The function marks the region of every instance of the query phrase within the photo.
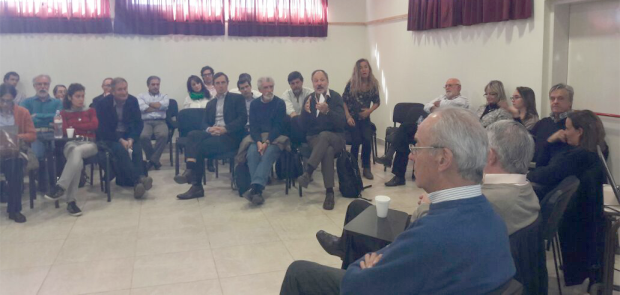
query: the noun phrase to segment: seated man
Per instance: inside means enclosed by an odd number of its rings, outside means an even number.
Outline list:
[[[43,74],[36,76],[33,80],[33,86],[36,91],[36,95],[22,101],[20,105],[29,111],[38,136],[45,133],[52,133],[52,123],[55,115],[62,110],[62,102],[55,98],[51,97],[49,91],[51,79],[48,75]],[[31,144],[32,150],[39,160],[40,165],[39,172],[39,191],[47,191],[47,180],[56,177],[50,167],[46,167],[44,159],[46,155],[46,148],[44,142],[38,139]]]
[[[175,182],[182,184],[187,183],[192,185],[188,191],[182,194],[177,195],[178,199],[183,200],[204,197],[204,190],[202,184],[202,179],[204,171],[204,159],[229,152],[237,150],[244,135],[244,127],[247,121],[247,115],[243,96],[228,92],[228,86],[229,80],[225,73],[220,72],[214,75],[214,82],[217,92],[215,99],[211,99],[207,105],[205,111],[205,115],[201,130],[197,130],[193,131],[188,134],[188,142],[186,146],[186,170],[181,174],[174,177]]]
[[[10,71],[12,72],[7,72],[4,76],[3,83],[8,84],[16,88],[17,91],[17,89],[20,78],[19,74],[16,72]],[[22,101],[26,98],[24,94],[20,91],[18,90],[14,100],[14,104],[18,106],[20,105],[21,101]]]
[[[288,134],[292,142],[297,144],[305,142],[305,135],[303,129],[300,124],[300,116],[302,109],[302,105],[305,98],[312,94],[313,90],[305,87],[303,87],[303,76],[297,70],[288,74],[288,81],[290,88],[282,94],[282,98],[286,105],[286,111],[287,117],[285,121],[285,133]]]
[[[89,107],[94,108],[96,108],[96,104],[100,101],[105,97],[110,94],[111,89],[111,85],[113,78],[105,78],[102,83],[101,87],[103,91],[103,93],[93,99]]]
[[[534,126],[530,132],[534,137],[536,146],[533,161],[538,163],[543,153],[543,149],[549,137],[559,130],[566,129],[566,119],[572,111],[572,106],[574,94],[573,87],[562,83],[552,86],[549,92],[549,99],[551,111],[550,116],[539,121]],[[550,148],[549,155],[553,155],[566,149],[566,145],[553,145],[548,148]]]
[[[247,160],[251,178],[251,190],[248,198],[254,205],[261,205],[264,201],[262,194],[265,187],[273,165],[278,158],[281,150],[278,141],[282,141],[282,125],[285,115],[286,104],[279,98],[273,95],[274,85],[274,80],[270,77],[261,77],[258,81],[258,85],[259,91],[264,94],[252,102],[250,109],[250,133],[253,143],[249,146],[247,154]]]
[[[123,78],[118,77],[112,80],[111,87],[111,94],[107,96],[96,104],[96,111],[99,124],[96,133],[96,140],[106,147],[111,150],[113,171],[106,171],[106,173],[116,172],[116,184],[120,186],[134,186],[134,198],[138,199],[142,198],[146,191],[152,187],[152,180],[149,176],[144,176],[142,154],[139,138],[143,128],[143,123],[137,99],[128,93],[128,82]]]
[[[296,179],[302,187],[307,188],[312,179],[312,175],[315,169],[321,164],[324,185],[326,189],[326,195],[323,206],[324,210],[332,210],[335,204],[334,195],[334,156],[345,148],[344,127],[346,123],[344,112],[343,101],[340,94],[328,88],[329,82],[327,73],[322,70],[315,70],[311,76],[315,92],[304,99],[304,109],[301,114],[301,121],[307,135],[307,141],[312,149],[312,154],[308,160],[304,173]]]
[[[141,143],[145,153],[147,161],[147,171],[154,167],[157,171],[162,166],[160,162],[161,155],[166,146],[168,138],[168,127],[166,121],[166,114],[169,104],[169,98],[167,94],[160,93],[160,78],[156,76],[151,76],[147,79],[148,93],[142,93],[138,95],[139,108],[142,113],[142,119],[144,123],[144,127],[140,136]],[[156,142],[154,149],[151,140],[154,134]]]
[[[246,112],[249,119],[250,114],[250,106],[251,104],[254,100],[255,99],[253,95],[251,81],[246,78],[240,78],[237,83],[238,89],[238,91],[244,98],[246,108]],[[249,120],[245,127],[247,132],[249,132]],[[236,93],[234,92],[230,91],[232,92],[230,93]]]
[[[243,73],[239,75],[238,80],[239,81],[245,80],[246,82],[247,80],[250,85],[250,89],[246,89],[246,91],[250,91],[248,92],[251,93],[252,98],[257,98],[261,96],[261,92],[251,89],[251,85],[252,79],[251,75],[247,73]],[[242,91],[241,87],[238,86],[238,88],[229,90],[230,93],[239,94],[244,94]],[[246,103],[248,106],[248,110],[249,108],[248,97],[247,99],[246,97]]]
[[[407,116],[410,121],[404,122],[401,124],[394,135],[394,141],[386,154],[375,161],[388,167],[392,166],[392,158],[395,152],[394,165],[392,172],[395,176],[389,181],[384,184],[389,187],[403,185],[406,183],[405,176],[409,153],[408,144],[414,143],[413,139],[417,129],[417,125],[421,120],[412,116]],[[424,109],[427,113],[431,113],[440,107],[453,106],[461,107],[467,109],[469,105],[468,99],[460,94],[461,86],[459,79],[451,78],[446,83],[444,87],[446,93],[436,98],[425,105]]]
[[[415,138],[417,143],[412,149],[417,185],[429,193],[431,204],[427,215],[413,223],[395,239],[393,243],[352,263],[347,270],[340,270],[304,261],[296,261],[288,268],[281,290],[281,294],[485,294],[496,290],[512,279],[515,273],[506,226],[482,192],[480,184],[487,159],[488,147],[487,135],[476,116],[470,111],[459,108],[442,108],[428,117],[420,126]]]
[[[531,184],[525,179],[529,164],[534,152],[534,143],[526,128],[517,122],[505,120],[496,122],[486,128],[489,142],[489,150],[482,188],[483,193],[506,224],[509,235],[529,225],[537,219],[540,209],[538,199]],[[334,236],[321,230],[317,234],[317,239],[321,245],[328,253],[342,258],[343,262],[342,268],[346,270],[347,266],[367,253],[376,251],[388,244],[379,241],[358,236],[350,236],[344,230],[341,237]],[[355,200],[348,207],[345,219],[345,225],[372,204],[359,200]],[[412,217],[413,221],[419,219],[429,211],[428,197],[422,196],[420,205]]]

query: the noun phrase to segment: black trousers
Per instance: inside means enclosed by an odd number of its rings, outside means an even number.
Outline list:
[[[415,143],[414,137],[417,131],[418,125],[414,122],[410,123],[406,122],[399,126],[394,136],[393,146],[396,152],[395,157],[393,162],[392,173],[396,176],[404,178],[406,171],[408,163],[408,158],[410,151],[408,145]]]
[[[334,268],[307,261],[298,260],[292,263],[288,268],[282,284],[280,294],[283,295],[332,295],[336,295],[340,294],[340,284],[346,271],[341,269]]]
[[[2,193],[8,195],[7,206],[7,213],[21,212],[22,206],[21,202],[22,198],[22,187],[24,175],[23,171],[24,171],[25,160],[18,158],[12,158],[8,159],[4,159],[0,161],[0,170],[5,177],[6,184],[0,188],[7,191]]]
[[[365,168],[369,168],[370,166],[371,147],[372,141],[372,135],[371,122],[369,118],[355,121],[355,126],[351,126],[347,124],[347,130],[351,136],[352,143],[350,152],[355,159],[358,159],[359,155],[359,148],[362,144],[362,155],[361,153],[362,167]]]
[[[108,141],[103,141],[100,143],[111,151],[111,164],[116,176],[116,184],[120,186],[127,186],[125,187],[133,186],[137,183],[142,175],[144,175],[142,150],[140,140],[135,140],[132,147],[133,151],[130,158],[128,150],[124,148],[120,142]],[[99,159],[101,167],[105,167],[104,157],[99,156]]]
[[[348,234],[343,230],[341,238],[341,249],[345,249],[345,255],[343,259],[342,268],[346,270],[350,264],[354,262],[368,253],[375,252],[389,244],[388,242],[359,235],[354,235]],[[343,227],[364,211],[367,207],[372,206],[372,204],[362,200],[355,200],[349,204],[345,217],[345,221]]]
[[[292,118],[287,115],[284,120],[283,129],[283,134],[287,134],[292,144],[300,145],[302,143],[306,142],[306,134],[304,130],[301,125],[301,116],[296,116]]]
[[[188,141],[186,147],[186,158],[191,158],[196,159],[195,163],[188,162],[188,168],[192,169],[194,184],[200,184],[204,173],[204,159],[212,157],[238,149],[239,142],[231,136],[227,134],[220,136],[212,136],[205,131],[199,130],[188,133]]]

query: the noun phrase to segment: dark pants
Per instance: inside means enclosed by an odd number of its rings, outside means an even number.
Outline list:
[[[359,155],[359,146],[362,145],[362,153],[361,157],[362,161],[362,168],[370,168],[370,160],[372,139],[372,135],[371,122],[369,118],[361,120],[355,120],[355,126],[351,126],[347,124],[347,129],[351,136],[352,143],[350,152],[355,159],[358,159]]]
[[[307,136],[308,143],[312,149],[312,153],[308,161],[308,165],[309,165],[316,169],[320,163],[322,169],[324,185],[326,189],[334,188],[334,158],[336,154],[342,151],[345,147],[345,141],[343,133],[336,133],[328,131],[323,131],[317,135]]]
[[[12,158],[8,159],[0,160],[0,171],[5,177],[6,181],[6,185],[2,186],[2,189],[7,191],[1,194],[8,196],[7,205],[7,213],[21,212],[22,206],[21,202],[22,192],[22,187],[24,175],[24,170],[25,160],[18,158]]]
[[[392,173],[396,176],[404,178],[406,171],[408,163],[408,157],[410,152],[409,148],[409,144],[415,143],[414,138],[417,131],[417,123],[408,123],[408,122],[400,125],[396,132],[394,136],[394,140],[392,144],[396,152],[396,154],[393,163]]]
[[[133,144],[133,152],[130,158],[129,151],[125,149],[120,142],[107,141],[103,141],[100,143],[111,151],[111,164],[116,176],[116,184],[120,186],[133,186],[139,181],[140,176],[144,175],[142,151],[141,145],[139,140],[135,140]],[[100,166],[105,167],[105,163],[100,162]],[[100,156],[100,161],[102,160]]]
[[[388,242],[359,235],[354,235],[348,234],[343,230],[340,247],[345,250],[345,255],[343,259],[342,269],[347,269],[349,265],[368,253],[375,252],[389,244]],[[363,200],[355,200],[349,204],[346,212],[344,225],[347,224],[360,214],[367,208],[373,205]]]
[[[282,284],[280,294],[283,295],[296,295],[300,294],[309,295],[328,295],[332,294],[336,295],[340,294],[340,284],[346,271],[344,270],[321,265],[313,262],[299,260],[292,263],[288,268]]]
[[[186,147],[186,159],[192,158],[197,161],[193,164],[189,164],[192,162],[188,162],[188,168],[192,170],[194,176],[193,178],[194,184],[201,184],[204,171],[204,160],[221,154],[236,150],[240,143],[231,136],[226,134],[222,136],[212,136],[205,131],[197,130],[189,133],[188,136],[188,141]]]
[[[289,138],[292,144],[298,145],[306,141],[306,135],[304,130],[301,125],[301,121],[300,116],[296,116],[292,118],[286,115],[283,126],[283,134],[288,135]]]

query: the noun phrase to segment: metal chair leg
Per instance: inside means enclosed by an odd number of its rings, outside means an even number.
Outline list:
[[[175,144],[175,154],[176,158],[175,159],[175,176],[179,174],[179,148],[178,144],[179,143]]]
[[[111,198],[110,179],[110,173],[111,169],[110,164],[110,153],[108,152],[105,153],[106,161],[106,181],[105,188],[107,195],[107,202],[111,202]]]
[[[30,208],[33,209],[34,207],[34,201],[36,198],[36,182],[35,180],[37,175],[36,170],[32,170],[28,172],[29,178],[29,188],[30,204]]]
[[[560,295],[562,295],[562,289],[561,287],[560,276],[557,262],[556,253],[556,244],[554,239],[551,240],[551,245],[553,254],[555,270],[556,272],[556,276],[559,292]]]

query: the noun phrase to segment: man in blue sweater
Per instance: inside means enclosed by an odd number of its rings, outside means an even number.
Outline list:
[[[346,271],[328,267],[305,261],[295,261],[288,269],[281,290],[281,294],[485,294],[501,288],[512,279],[515,271],[505,224],[481,192],[481,183],[488,152],[488,138],[478,119],[471,111],[458,108],[442,108],[432,114],[420,125],[415,137],[417,144],[411,151],[413,155],[416,184],[428,192],[431,203],[428,214],[413,223],[388,246],[374,253],[370,253],[350,265]]]

